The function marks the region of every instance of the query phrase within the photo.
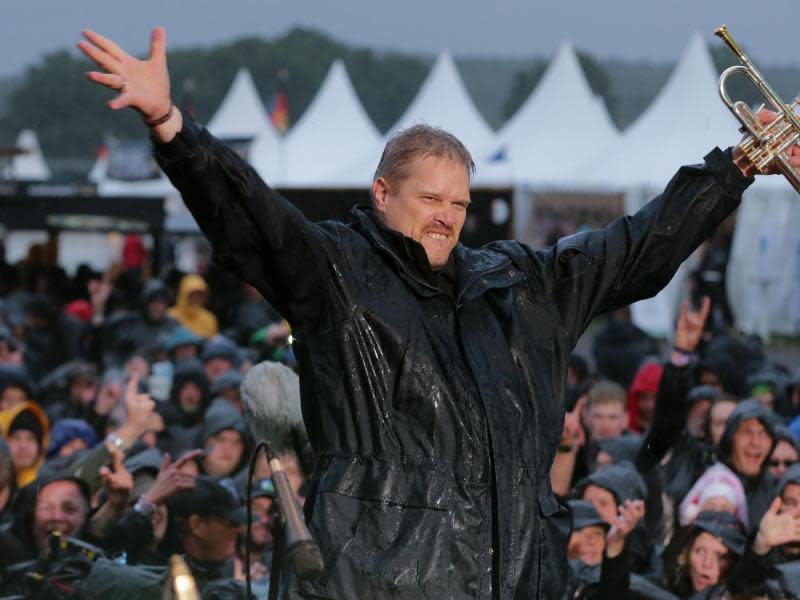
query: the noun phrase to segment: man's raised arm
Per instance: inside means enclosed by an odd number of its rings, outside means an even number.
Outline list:
[[[90,80],[120,93],[107,104],[111,110],[130,108],[138,112],[151,131],[157,160],[173,184],[181,193],[184,201],[213,247],[215,261],[228,268],[254,287],[295,326],[317,320],[327,297],[326,290],[333,269],[331,257],[337,245],[330,243],[332,233],[308,221],[299,210],[264,183],[254,169],[233,151],[195,123],[172,104],[166,56],[166,35],[162,28],[153,29],[148,59],[140,60],[128,54],[110,39],[88,30],[77,46],[103,70],[86,73]]]

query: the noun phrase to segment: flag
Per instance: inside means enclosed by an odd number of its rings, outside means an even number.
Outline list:
[[[270,112],[270,119],[272,124],[280,133],[284,133],[288,129],[289,125],[288,95],[285,90],[279,90],[273,98],[272,105]]]

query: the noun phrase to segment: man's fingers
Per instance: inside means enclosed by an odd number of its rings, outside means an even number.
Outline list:
[[[576,415],[580,415],[586,402],[586,396],[581,396],[577,401],[571,413]]]
[[[775,112],[764,108],[760,108],[757,112],[757,115],[760,122],[765,124],[769,123],[773,121],[777,118],[778,114]]]
[[[83,30],[83,35],[96,46],[106,52],[118,61],[127,55],[118,45],[108,38],[98,33],[91,30]]]
[[[138,389],[139,377],[138,373],[134,372],[131,375],[128,381],[126,389],[126,399],[132,399],[136,397],[138,393]]]
[[[88,57],[99,66],[110,73],[115,73],[119,67],[119,61],[109,54],[89,43],[84,41],[78,43],[79,49]]]
[[[119,110],[127,107],[132,105],[131,97],[127,94],[121,94],[116,97],[107,103],[108,107],[113,110]]]
[[[156,59],[161,60],[166,58],[166,33],[163,27],[155,27],[151,34],[150,55],[150,59]]]
[[[121,90],[125,82],[121,75],[96,72],[97,71],[87,72],[87,78],[94,82],[98,83],[114,90]]]
[[[184,455],[174,463],[176,469],[180,469],[183,465],[190,461],[194,459],[202,453],[202,450],[196,449],[191,451]]]

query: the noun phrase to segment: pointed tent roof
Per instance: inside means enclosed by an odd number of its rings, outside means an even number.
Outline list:
[[[507,153],[514,179],[520,182],[535,184],[548,184],[570,179],[574,174],[575,167],[594,156],[618,140],[620,134],[612,122],[602,99],[593,93],[581,67],[572,44],[565,42],[560,47],[539,83],[529,97],[497,134],[496,148],[504,148]]]
[[[494,133],[475,106],[459,74],[454,60],[448,51],[443,51],[438,57],[432,69],[412,102],[400,118],[386,133],[381,140],[363,153],[361,158],[340,172],[335,181],[336,185],[343,187],[362,187],[369,186],[384,146],[391,135],[402,129],[421,123],[442,128],[456,136],[474,156],[483,149],[493,148]]]
[[[50,179],[51,173],[43,157],[36,133],[30,129],[24,129],[18,136],[16,145],[26,153],[13,156],[11,163],[11,177],[16,180],[23,181],[42,181]]]
[[[454,59],[448,51],[442,51],[415,98],[402,116],[387,133],[387,137],[397,131],[421,123],[443,128],[459,138],[469,151],[474,152],[489,145],[494,137],[494,133],[475,106],[458,72]]]
[[[636,186],[640,187],[663,188],[680,165],[699,163],[705,154],[717,144],[725,145],[736,140],[738,123],[721,101],[718,92],[718,74],[705,41],[699,33],[694,33],[670,77],[656,98],[635,122],[627,129],[619,142],[602,160],[591,162],[581,169],[580,181],[589,185],[595,184],[620,189]]]
[[[229,89],[207,127],[211,133],[222,140],[241,139],[252,140],[249,161],[262,177],[274,185],[278,183],[277,179],[281,169],[281,140],[271,123],[269,114],[262,102],[249,71],[245,68],[240,68]]]
[[[319,90],[299,121],[293,127],[285,139],[287,164],[285,184],[290,186],[325,185],[335,181],[335,176],[361,159],[368,152],[373,152],[375,147],[381,145],[381,135],[367,114],[354,89],[343,62],[337,59],[332,64]]]

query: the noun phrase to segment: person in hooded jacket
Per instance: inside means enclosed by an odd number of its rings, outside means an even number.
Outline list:
[[[780,512],[781,499],[774,500],[762,517],[754,536],[747,536],[740,520],[729,512],[704,511],[675,537],[663,553],[664,573],[664,586],[681,598],[702,599],[743,598],[796,598],[791,592],[787,595],[787,586],[774,566],[773,555],[777,548],[789,544],[796,544],[800,538],[800,512]]]
[[[181,362],[175,367],[170,392],[170,405],[178,411],[180,425],[187,428],[199,425],[203,421],[203,416],[210,402],[209,384],[204,372],[202,364],[199,360],[189,359]]]
[[[0,436],[0,530],[13,521],[13,515],[11,508],[17,490],[15,470],[9,447],[2,436]]]
[[[0,411],[0,432],[8,445],[14,464],[17,487],[23,487],[36,479],[37,474],[45,459],[49,443],[49,422],[44,412],[35,402],[24,402],[4,411]]]
[[[596,471],[576,485],[575,495],[581,499],[591,502],[604,520],[610,525],[614,525],[618,517],[618,508],[628,502],[641,502],[643,508],[648,492],[646,484],[631,462],[621,462]],[[649,575],[658,570],[655,548],[643,526],[637,526],[628,536],[626,544],[627,552],[627,566],[632,572]]]
[[[213,247],[215,261],[250,283],[291,323],[301,375],[304,414],[310,439],[319,457],[306,508],[311,530],[321,546],[327,569],[317,582],[288,579],[285,596],[336,598],[412,597],[557,598],[564,592],[567,514],[552,495],[548,476],[563,425],[565,380],[569,354],[594,316],[659,292],[684,260],[737,206],[753,170],[738,152],[711,151],[703,165],[681,169],[660,198],[603,230],[582,232],[539,251],[510,240],[474,250],[457,243],[467,215],[472,158],[455,136],[422,125],[396,135],[387,145],[372,184],[373,207],[354,209],[354,223],[313,223],[271,189],[243,160],[171,105],[164,30],[154,30],[151,57],[140,62],[103,37],[87,30],[79,48],[109,72],[88,74],[91,80],[125,92],[110,107],[134,106],[153,127],[157,159],[190,208]]]
[[[613,525],[606,522],[600,515],[592,503],[585,500],[570,500],[568,504],[572,523],[568,549],[570,571],[565,598],[595,598],[599,600],[614,598],[624,598],[628,596],[631,576],[627,569],[626,558],[626,537],[635,527],[644,514],[644,501],[626,501],[619,509],[619,513]]]
[[[209,296],[209,287],[200,275],[190,274],[183,277],[181,281],[175,305],[168,309],[167,315],[176,320],[184,327],[199,337],[206,339],[218,334],[218,327],[217,320],[214,314],[204,308]]]
[[[125,312],[108,319],[104,324],[104,346],[103,361],[105,366],[121,366],[124,360],[135,351],[149,347],[156,339],[168,337],[178,323],[175,319],[167,315],[170,297],[168,287],[159,279],[151,279],[145,284],[140,297],[140,307],[138,311]]]
[[[641,366],[634,377],[628,389],[628,404],[629,428],[638,433],[643,433],[652,422],[655,406],[655,401],[659,383],[664,367],[658,362],[650,362]]]
[[[206,452],[201,463],[204,474],[219,478],[228,477],[234,477],[239,470],[246,466],[248,455],[247,432],[245,422],[241,412],[225,399],[220,398],[212,402],[205,414],[200,433],[200,447]]]
[[[778,425],[775,428],[776,443],[769,459],[769,471],[779,480],[787,470],[800,461],[800,444],[794,434],[785,426]]]
[[[35,384],[25,368],[23,366],[9,363],[10,364],[0,364],[0,411],[9,409],[18,404],[35,400]]]
[[[747,400],[740,403],[731,415],[717,449],[717,457],[738,476],[744,487],[748,505],[749,529],[754,531],[776,494],[777,480],[769,471],[769,458],[775,445],[774,420],[773,414],[755,400]]]

